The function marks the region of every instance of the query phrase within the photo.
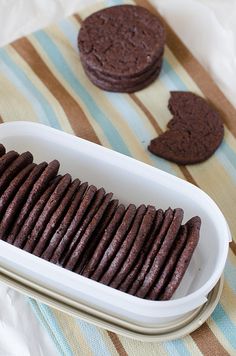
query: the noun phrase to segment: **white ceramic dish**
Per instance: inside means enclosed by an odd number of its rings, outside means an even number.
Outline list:
[[[223,271],[227,256],[230,233],[225,218],[217,206],[208,195],[196,187],[182,180],[155,168],[100,146],[42,125],[28,122],[13,122],[0,125],[0,140],[8,149],[14,149],[20,152],[30,150],[34,155],[36,162],[57,158],[60,160],[62,173],[68,172],[84,181],[94,184],[98,187],[103,186],[107,191],[111,191],[124,203],[132,202],[136,204],[144,203],[152,204],[165,209],[169,206],[173,208],[182,207],[185,212],[184,222],[194,215],[199,215],[202,220],[201,237],[197,248],[182,282],[172,300],[163,302],[143,300],[103,285],[61,268],[46,261],[29,254],[0,240],[0,266],[19,274],[37,284],[48,288],[65,296],[108,314],[139,325],[159,325],[185,318],[197,308],[206,302],[208,294],[216,284]]]

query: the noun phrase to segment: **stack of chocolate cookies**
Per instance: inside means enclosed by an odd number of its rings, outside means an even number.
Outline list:
[[[84,20],[78,36],[78,44],[82,65],[89,79],[97,86],[104,90],[116,92],[134,92],[143,89],[157,78],[161,69],[165,40],[165,30],[160,20],[146,9],[138,6],[125,5],[107,8],[94,13]]]
[[[4,147],[0,144],[0,238],[28,252],[89,278],[139,297],[155,300],[165,300],[170,299],[181,281],[199,240],[199,233],[201,222],[199,217],[194,217],[182,226],[183,210],[179,208],[163,210],[150,205],[146,206],[143,204],[138,207],[131,203],[127,208],[116,199],[112,199],[113,193],[106,193],[104,188],[98,189],[94,186],[76,179],[72,181],[70,174],[58,175],[59,163],[56,159],[49,163],[43,162],[39,164],[33,163],[33,156],[29,151],[21,154],[14,151],[6,152]]]

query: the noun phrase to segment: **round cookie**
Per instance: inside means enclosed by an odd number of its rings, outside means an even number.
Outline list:
[[[129,273],[130,272],[132,267],[137,260],[138,257],[143,247],[153,223],[153,221],[155,217],[156,210],[154,206],[148,206],[147,209],[146,213],[144,216],[138,231],[137,236],[135,236],[135,239],[131,249],[126,257],[124,262],[121,268],[115,277],[110,285],[111,287],[116,288],[119,286]]]
[[[24,247],[24,251],[31,252],[36,255],[39,256],[36,250],[35,250],[38,242],[40,239],[43,232],[47,225],[48,221],[49,221],[51,216],[57,208],[64,194],[71,182],[71,178],[70,174],[65,174],[59,181],[49,199],[43,209],[32,231],[31,232],[29,237]]]
[[[11,232],[9,236],[9,240],[12,241],[14,240],[29,213],[38,199],[45,190],[47,188],[48,184],[57,174],[60,165],[58,161],[54,160],[48,164],[45,169],[45,165],[43,162],[44,169],[42,173],[37,180],[33,186],[26,201],[21,210],[18,217],[14,227]]]
[[[148,70],[156,61],[162,53],[165,41],[165,30],[160,20],[146,9],[138,6],[126,5],[122,5],[103,9],[91,15],[84,20],[79,33],[78,40],[78,45],[82,60],[91,68],[97,72],[100,72],[106,75],[116,77],[129,77],[136,76]]]
[[[90,259],[90,260],[85,267],[82,274],[83,276],[90,277],[96,269],[107,247],[111,241],[115,232],[116,231],[125,212],[125,208],[124,205],[120,204],[114,214],[111,220],[105,230],[95,250]]]
[[[126,237],[122,243],[120,248],[117,253],[100,280],[101,283],[108,285],[111,281],[120,268],[130,250],[131,247],[135,239],[137,234],[144,215],[146,211],[146,205],[142,205],[137,208],[136,214],[131,227]]]
[[[110,222],[117,208],[119,203],[117,199],[110,201],[104,214],[95,231],[94,230],[94,235],[92,241],[90,241],[89,245],[84,253],[79,266],[75,269],[75,272],[81,274],[85,270],[87,262],[88,264],[90,260],[90,259],[98,244],[105,231],[106,228]]]
[[[20,188],[16,194],[6,210],[1,222],[0,227],[0,239],[6,239],[7,242],[12,243],[14,239],[14,235],[7,235],[10,225],[14,227],[18,220],[21,211],[24,204],[27,200],[29,193],[33,186],[35,182],[38,178],[47,165],[45,161],[35,167],[31,172],[28,178]]]
[[[163,216],[164,214],[161,208],[156,213],[155,219],[152,227],[151,228],[151,232],[148,237],[148,239],[145,245],[142,250],[137,262],[133,267],[129,274],[127,275],[125,279],[118,287],[118,289],[124,292],[127,292],[130,287],[134,282],[143,265],[149,251],[150,250],[160,228],[163,220]]]
[[[9,185],[11,181],[20,171],[33,162],[33,157],[31,153],[29,152],[24,152],[24,153],[20,155],[9,165],[1,176],[0,179],[0,195],[4,190],[5,188]]]
[[[190,219],[185,225],[187,228],[187,242],[185,247],[178,261],[174,272],[171,279],[165,289],[160,299],[163,300],[168,300],[171,298],[178,287],[186,271],[189,264],[194,251],[198,243],[199,239],[199,234],[201,223],[201,219],[197,216]]]
[[[74,237],[78,228],[88,209],[92,201],[97,190],[95,186],[92,185],[88,187],[88,188],[84,194],[81,202],[70,224],[64,234],[55,252],[53,258],[52,256],[53,262],[55,257],[60,259],[56,261],[61,265],[61,261],[65,259],[63,254],[70,243]]]
[[[79,179],[75,179],[71,184],[67,190],[63,198],[55,211],[52,215],[47,225],[42,234],[35,249],[36,254],[41,257],[44,250],[50,243],[50,241],[51,237],[58,226],[58,225],[64,216],[65,212],[74,196],[80,184],[80,180]]]
[[[77,231],[75,236],[68,247],[67,252],[64,256],[63,260],[61,261],[63,266],[66,264],[72,253],[76,245],[77,245],[81,238],[85,230],[95,214],[99,208],[105,195],[105,191],[104,188],[100,188],[96,193],[86,216],[81,225]]]
[[[6,151],[5,147],[1,144],[0,145],[0,157],[4,155]]]
[[[149,85],[158,77],[160,72],[161,66],[158,66],[150,75],[149,77],[148,77],[144,80],[134,85],[125,85],[121,82],[116,84],[105,81],[98,78],[97,76],[90,72],[85,69],[86,74],[93,84],[100,88],[100,89],[112,92],[132,93],[143,89]]]
[[[171,97],[169,101],[169,109],[174,116],[167,125],[169,129],[158,137],[151,141],[148,150],[156,155],[179,164],[190,164],[199,163],[209,158],[215,151],[223,140],[224,132],[223,124],[219,114],[207,101],[191,92],[171,92]]]
[[[165,262],[169,252],[175,240],[181,225],[183,218],[183,210],[179,208],[174,210],[174,214],[173,219],[165,236],[161,246],[156,256],[155,257],[151,267],[146,275],[142,285],[137,291],[136,296],[143,298],[145,297],[154,283],[163,266]]]
[[[11,182],[0,198],[0,216],[2,215],[4,210],[6,210],[7,207],[9,202],[12,197],[17,191],[26,178],[30,173],[32,170],[32,169],[37,165],[32,163],[25,167]]]
[[[77,263],[78,263],[79,259],[84,252],[84,251],[87,246],[87,244],[103,215],[113,195],[113,193],[107,193],[101,205],[88,226],[81,237],[81,238],[74,250],[69,258],[68,262],[66,263],[65,268],[72,270],[75,268]],[[76,238],[75,236],[75,240],[77,240]]]
[[[131,204],[130,204],[126,210],[126,211],[122,220],[116,232],[113,236],[112,240],[107,248],[104,253],[101,260],[98,265],[96,270],[91,276],[92,279],[99,281],[104,272],[111,261],[116,254],[120,247],[129,230],[131,226],[136,213],[136,209],[135,205]]]
[[[24,248],[25,243],[29,237],[30,232],[31,232],[35,225],[41,213],[49,198],[53,192],[56,186],[61,178],[61,176],[58,176],[52,180],[49,184],[49,186],[42,195],[34,206],[29,215],[25,221],[14,241],[13,245],[20,248]]]
[[[1,156],[0,159],[0,177],[5,170],[19,155],[17,152],[13,151],[10,151]]]
[[[187,229],[185,225],[180,228],[178,235],[176,239],[176,243],[174,244],[173,248],[170,252],[167,262],[160,276],[151,290],[147,295],[147,299],[153,300],[157,300],[160,294],[165,287],[173,273],[180,254],[181,254],[185,244],[187,236]]]
[[[163,219],[162,224],[156,235],[154,239],[154,242],[151,247],[147,254],[146,258],[142,267],[136,279],[130,288],[129,291],[130,294],[135,295],[137,291],[142,284],[145,278],[145,277],[149,270],[152,265],[154,259],[161,246],[161,245],[166,234],[173,219],[173,212],[170,208],[165,211]]]
[[[86,190],[88,186],[88,182],[85,182],[80,185],[78,190],[67,212],[62,221],[53,235],[50,241],[49,245],[44,252],[43,257],[44,258],[51,261],[53,263],[58,263],[61,256],[64,250],[66,242],[62,241],[63,237],[65,234],[77,211]]]

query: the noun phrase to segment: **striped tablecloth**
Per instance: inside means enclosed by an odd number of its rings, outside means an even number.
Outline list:
[[[218,204],[227,218],[234,238],[236,234],[236,220],[235,216],[236,200],[236,115],[235,110],[167,25],[168,36],[163,68],[159,79],[146,89],[134,94],[116,94],[104,92],[93,86],[88,80],[83,71],[79,60],[77,46],[77,35],[83,18],[97,9],[124,2],[122,1],[103,1],[97,5],[46,29],[20,39],[0,50],[0,120],[5,122],[17,120],[27,120],[42,123],[98,143],[127,155],[131,156],[196,184],[210,195]],[[210,319],[199,329],[183,339],[164,343],[144,343],[128,339],[106,331],[74,318],[31,299],[29,301],[40,321],[44,324],[56,345],[61,355],[152,355],[236,355],[236,243],[232,241],[225,272],[225,282],[222,298]],[[189,90],[206,97],[221,111],[225,126],[225,138],[223,143],[211,159],[204,163],[192,166],[179,166],[151,155],[147,150],[149,140],[164,131],[170,118],[167,106],[170,90]],[[144,0],[135,2],[151,9],[149,2]],[[134,3],[132,0],[124,3]]]

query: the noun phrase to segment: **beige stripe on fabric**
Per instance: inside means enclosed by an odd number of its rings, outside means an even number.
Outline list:
[[[76,319],[73,317],[56,309],[52,308],[55,316],[71,348],[73,352],[73,355],[78,356],[82,355],[83,354],[87,356],[91,356],[94,354],[93,353],[88,343],[84,337],[79,326],[76,322]]]
[[[230,102],[226,98],[205,70],[193,56],[191,53],[163,18],[161,19],[165,25],[167,32],[167,44],[178,60],[185,68],[211,103],[215,106],[220,113],[221,113],[224,120],[229,129],[234,135],[236,138],[236,110]],[[145,0],[135,0],[136,4],[145,7],[154,13],[160,16],[156,9],[149,1]],[[224,112],[220,111],[224,107]]]
[[[31,121],[38,122],[39,118],[37,117],[37,113],[35,112],[31,103],[17,87],[9,80],[7,76],[4,72],[0,72],[0,79],[1,87],[5,89],[1,91],[0,100],[0,110],[5,122],[18,120]]]
[[[38,53],[32,45],[27,38],[22,38],[12,43],[12,46],[23,59],[25,60],[35,73],[42,81],[47,87],[54,96],[61,104],[67,116],[76,135],[99,144],[101,144],[95,132],[89,123],[87,118],[76,101],[69,94],[66,90],[52,73],[49,69],[47,65],[42,59]]]
[[[228,356],[229,354],[224,348],[213,333],[212,332],[208,325],[205,323],[198,329],[191,333],[191,336],[203,354],[205,356]]]

